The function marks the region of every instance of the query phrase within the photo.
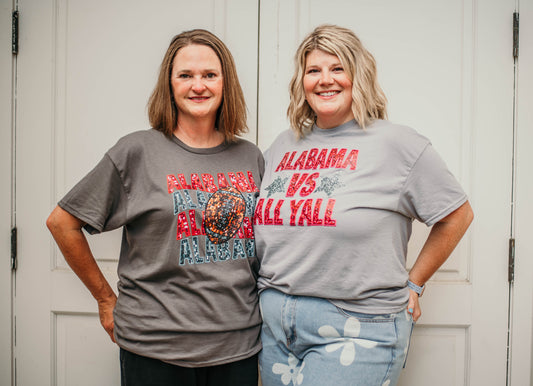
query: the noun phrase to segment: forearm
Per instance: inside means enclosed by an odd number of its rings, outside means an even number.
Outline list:
[[[65,259],[74,272],[80,279],[98,302],[112,301],[117,297],[98,266],[91,251],[87,240],[81,229],[84,223],[57,206],[51,214],[47,221],[47,225],[63,255]]]
[[[409,275],[411,281],[418,285],[422,285],[426,283],[451,254],[468,228],[473,218],[473,213],[468,200],[466,203],[446,217],[434,225]]]

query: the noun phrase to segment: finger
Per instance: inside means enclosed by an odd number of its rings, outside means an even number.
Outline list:
[[[408,303],[407,308],[409,314],[413,315],[415,308],[415,302],[414,300],[410,295]]]
[[[116,344],[117,343],[114,336],[114,332],[112,329],[109,333],[110,337],[112,341],[112,342]]]
[[[114,324],[113,324],[108,328],[106,328],[106,331],[110,337],[113,342],[113,343],[117,343],[116,342],[114,335]]]

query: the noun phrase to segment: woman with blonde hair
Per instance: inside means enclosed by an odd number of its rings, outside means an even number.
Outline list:
[[[160,385],[209,386],[258,385],[257,354],[261,348],[259,337],[261,323],[256,286],[258,266],[252,227],[253,208],[264,169],[262,154],[254,144],[236,137],[247,130],[245,103],[231,54],[222,41],[208,31],[198,29],[181,33],[173,38],[161,64],[158,81],[149,102],[148,111],[152,129],[135,132],[124,137],[106,153],[100,163],[63,198],[48,218],[47,224],[66,260],[97,301],[101,323],[113,341],[120,346],[122,385],[135,386]],[[118,298],[98,267],[81,228],[92,234],[123,228],[123,236],[118,268]]]
[[[296,53],[296,70],[291,82],[288,114],[292,129],[282,133],[265,153],[265,172],[254,216],[257,251],[261,264],[258,284],[263,322],[261,337],[263,345],[259,360],[263,385],[353,385],[370,386],[395,385],[406,359],[412,327],[421,314],[418,298],[422,295],[425,284],[451,253],[471,223],[473,216],[466,194],[426,138],[410,128],[386,121],[386,98],[377,81],[375,60],[351,30],[333,25],[321,25],[303,40]],[[405,267],[408,242],[414,218],[433,228],[410,273]]]

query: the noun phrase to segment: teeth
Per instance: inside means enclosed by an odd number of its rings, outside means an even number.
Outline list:
[[[319,95],[324,96],[332,96],[338,93],[337,91],[329,91],[331,92],[327,92],[319,93]]]

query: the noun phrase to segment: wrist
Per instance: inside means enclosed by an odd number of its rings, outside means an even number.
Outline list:
[[[407,287],[417,293],[420,298],[423,294],[425,289],[425,284],[421,286],[418,285],[414,283],[410,280],[408,280],[407,283]]]

